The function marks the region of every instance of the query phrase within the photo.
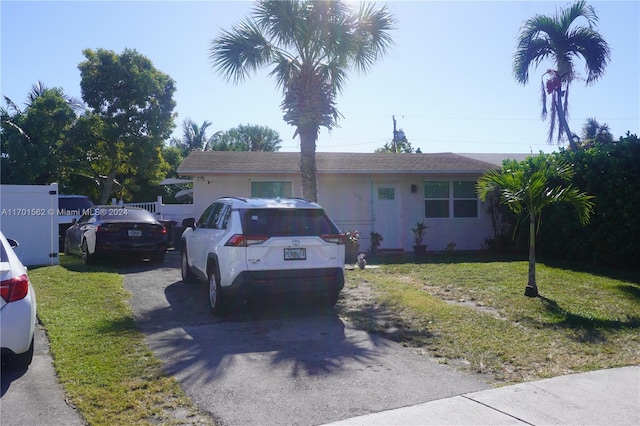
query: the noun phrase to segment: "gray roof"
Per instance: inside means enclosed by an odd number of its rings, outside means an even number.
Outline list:
[[[487,162],[498,166],[502,166],[503,160],[510,159],[510,160],[523,161],[530,157],[539,155],[537,154],[513,153],[462,153],[457,155],[463,156],[477,160]]]
[[[423,174],[446,173],[480,173],[497,166],[493,163],[458,154],[448,153],[399,154],[381,153],[338,153],[316,152],[316,165],[318,174],[349,173],[357,174],[368,173],[419,173]],[[300,152],[243,152],[221,151],[194,151],[185,158],[178,168],[178,174],[183,175],[225,174],[270,173],[287,174],[291,173],[299,174]]]

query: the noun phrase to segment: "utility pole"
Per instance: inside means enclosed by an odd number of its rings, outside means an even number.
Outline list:
[[[398,142],[405,139],[405,135],[403,131],[401,130],[397,130],[396,125],[396,121],[395,116],[392,116],[393,122],[393,149],[394,153],[398,153]]]
[[[395,116],[392,116],[393,122],[393,143],[394,153],[397,153],[398,131],[397,133],[396,125],[396,121]]]

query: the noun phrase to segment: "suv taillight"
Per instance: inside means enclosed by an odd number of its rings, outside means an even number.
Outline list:
[[[326,234],[321,236],[321,238],[325,241],[329,243],[332,243],[340,245],[344,245],[346,242],[346,238],[345,234]]]
[[[240,234],[234,234],[225,244],[225,246],[241,247],[245,247],[253,245],[260,244],[268,240],[270,238],[267,236],[247,236]]]
[[[25,298],[28,292],[28,286],[29,282],[26,274],[22,274],[22,275],[0,282],[0,292],[3,299],[8,303],[16,301]]]

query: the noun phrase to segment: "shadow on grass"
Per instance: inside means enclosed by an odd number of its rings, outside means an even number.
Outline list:
[[[371,305],[367,304],[360,306],[358,309],[350,308],[338,302],[336,309],[340,316],[347,318],[354,327],[393,341],[410,345],[424,345],[434,336],[429,330],[423,327],[416,327],[407,323],[392,309],[383,304],[381,305]]]
[[[556,301],[540,296],[543,305],[548,312],[561,320],[556,322],[543,324],[543,327],[550,328],[559,327],[574,330],[576,333],[575,339],[580,342],[596,343],[606,341],[606,331],[617,331],[625,329],[635,329],[640,328],[640,317],[629,317],[625,320],[614,320],[591,317],[575,314],[560,307]]]
[[[69,271],[76,272],[95,272],[118,273],[120,268],[125,267],[131,267],[137,270],[135,272],[141,272],[156,269],[162,266],[162,264],[151,262],[148,260],[133,258],[122,258],[104,259],[100,260],[95,264],[89,265],[85,265],[82,261],[80,257],[72,255],[64,255],[60,259],[60,265]]]

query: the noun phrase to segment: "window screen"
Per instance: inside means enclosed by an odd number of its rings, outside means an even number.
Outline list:
[[[274,198],[278,197],[285,198],[292,197],[292,181],[251,181],[251,196],[258,198]]]

